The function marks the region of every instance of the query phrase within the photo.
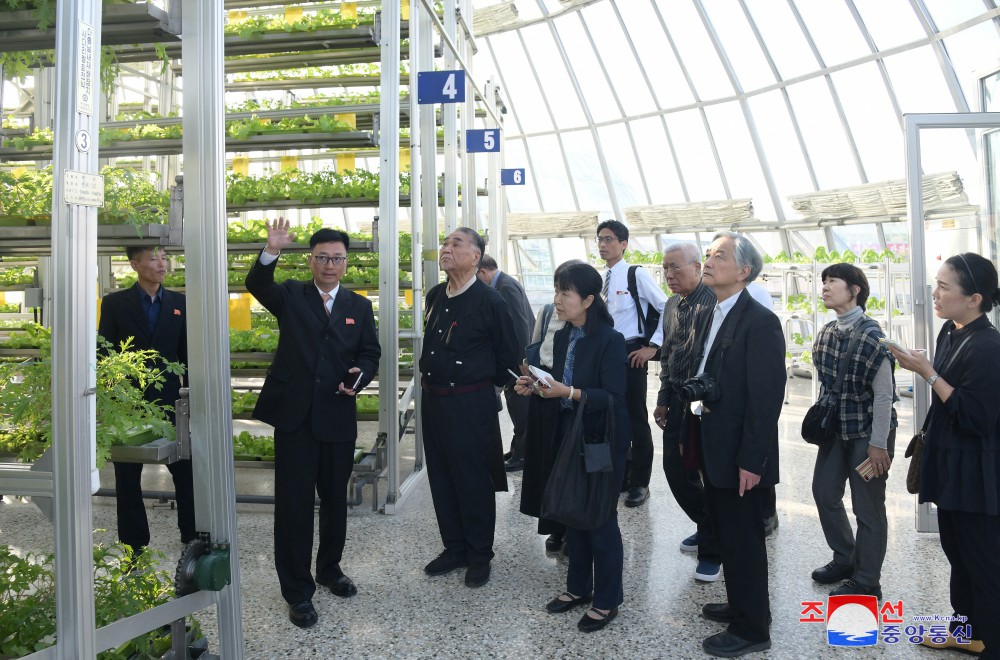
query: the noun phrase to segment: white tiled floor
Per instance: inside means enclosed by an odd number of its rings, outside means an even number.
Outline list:
[[[693,581],[694,558],[679,551],[678,543],[694,529],[671,497],[662,473],[658,447],[649,503],[637,509],[619,508],[625,544],[625,602],[618,619],[601,633],[580,634],[574,626],[582,611],[557,616],[546,613],[543,605],[564,588],[565,558],[546,556],[542,538],[535,533],[535,521],[518,513],[520,474],[511,477],[510,491],[497,496],[498,521],[492,579],[487,586],[474,590],[464,587],[461,571],[437,579],[425,576],[421,568],[441,550],[426,481],[396,516],[371,513],[370,501],[350,512],[348,544],[342,566],[360,588],[358,596],[344,601],[321,589],[314,600],[321,619],[316,627],[303,631],[289,624],[273,568],[271,506],[238,505],[241,596],[246,657],[385,658],[575,657],[702,658],[701,639],[724,628],[700,617],[701,604],[725,600],[723,582],[707,585]],[[830,560],[812,501],[810,486],[815,449],[798,438],[798,424],[808,402],[808,381],[796,380],[781,423],[781,485],[777,488],[780,528],[769,541],[773,649],[757,657],[785,658],[934,656],[935,652],[902,642],[853,652],[826,646],[824,624],[799,622],[802,600],[822,600],[827,590],[811,581],[809,572]],[[882,583],[886,600],[904,601],[904,615],[948,615],[947,565],[935,534],[918,534],[914,528],[915,499],[904,491],[905,461],[900,447],[889,485],[890,539]],[[51,550],[51,527],[32,504],[7,500],[0,507],[0,542],[26,550]],[[157,508],[150,511],[153,545],[165,551],[171,571],[180,549],[174,511]],[[111,531],[96,533],[103,540],[114,540],[114,501],[94,498],[94,527]],[[240,492],[267,492],[271,473],[261,470],[239,470],[237,480]],[[199,615],[213,650],[217,650],[214,615],[208,610]],[[910,400],[899,403],[902,439],[911,435]],[[169,479],[148,467],[147,488],[169,488]]]

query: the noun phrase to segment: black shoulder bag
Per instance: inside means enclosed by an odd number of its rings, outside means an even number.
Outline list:
[[[851,358],[856,350],[865,328],[875,321],[869,319],[859,324],[858,328],[853,332],[846,352],[841,354],[838,364],[838,373],[831,389],[820,396],[819,400],[810,407],[804,416],[801,427],[801,435],[808,443],[820,446],[824,446],[833,441],[839,426],[839,396],[841,387],[846,377],[847,368]]]
[[[542,496],[541,505],[541,517],[581,530],[593,530],[605,523],[616,510],[619,494],[614,479],[613,451],[615,431],[614,399],[609,400],[603,437],[586,437],[582,417],[586,406],[586,393],[581,389],[581,396],[572,425],[563,438]]]
[[[627,287],[635,305],[637,316],[637,327],[639,336],[643,338],[643,343],[647,345],[655,333],[659,325],[661,316],[658,310],[652,305],[648,305],[646,310],[642,310],[636,277],[636,270],[643,267],[639,265],[629,266],[627,277]],[[658,349],[652,360],[659,360],[662,352]]]

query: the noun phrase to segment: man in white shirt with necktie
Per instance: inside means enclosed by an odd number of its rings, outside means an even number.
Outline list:
[[[606,301],[617,331],[625,337],[629,363],[626,384],[626,404],[632,432],[631,465],[626,468],[625,483],[629,486],[625,505],[631,507],[641,506],[648,499],[654,452],[647,405],[648,361],[655,356],[663,340],[663,329],[660,320],[668,297],[649,273],[641,266],[635,268],[635,281],[639,304],[639,310],[628,286],[630,265],[622,258],[628,245],[629,231],[624,224],[615,220],[601,222],[597,230],[597,241],[599,254],[606,264],[602,294]],[[650,306],[657,311],[655,330],[647,341],[643,317],[639,313],[640,308],[644,316]]]

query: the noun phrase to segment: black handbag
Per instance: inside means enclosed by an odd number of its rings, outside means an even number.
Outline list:
[[[586,406],[586,394],[581,389],[581,398],[572,425],[564,437],[558,452],[541,500],[541,517],[561,523],[568,527],[588,531],[596,529],[606,522],[615,512],[619,494],[614,482],[614,469],[613,452],[615,429],[613,400],[608,402],[603,437],[586,437],[584,432],[583,413]]]
[[[840,389],[846,377],[847,366],[857,347],[865,327],[875,322],[869,319],[859,324],[853,333],[846,352],[842,354],[838,364],[838,373],[831,389],[820,396],[818,401],[808,409],[803,419],[801,427],[801,435],[808,443],[820,446],[824,446],[833,441],[839,426],[839,399]]]

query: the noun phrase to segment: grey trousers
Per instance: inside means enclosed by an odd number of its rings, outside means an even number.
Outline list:
[[[868,441],[862,439],[848,442],[837,440],[819,448],[813,476],[812,489],[825,539],[833,552],[833,560],[839,564],[855,566],[855,581],[870,586],[879,585],[881,571],[887,548],[887,521],[885,503],[886,476],[875,478],[866,483],[855,469],[867,456]],[[847,483],[850,483],[852,507],[857,521],[856,537],[847,516],[843,500]],[[894,451],[895,429],[890,432],[887,448],[891,458]]]

